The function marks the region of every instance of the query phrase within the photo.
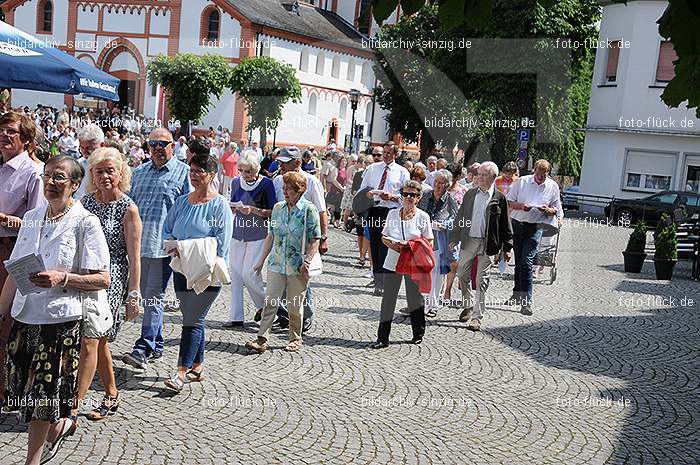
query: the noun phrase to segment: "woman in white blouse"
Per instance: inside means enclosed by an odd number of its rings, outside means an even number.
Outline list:
[[[48,160],[43,171],[44,195],[49,203],[26,213],[10,261],[34,254],[41,256],[45,271],[29,275],[29,283],[40,291],[21,295],[14,279],[8,277],[0,296],[0,321],[5,325],[9,312],[15,320],[7,347],[7,374],[4,406],[19,413],[29,425],[27,463],[32,465],[46,462],[55,456],[62,441],[75,432],[77,426],[75,394],[80,352],[82,308],[80,294],[88,294],[103,308],[108,308],[106,290],[110,283],[109,268],[110,260],[109,249],[98,218],[88,212],[73,197],[85,175],[82,166],[71,156],[61,156]]]
[[[402,206],[389,211],[382,234],[382,242],[389,248],[383,265],[384,271],[384,290],[382,298],[379,329],[377,341],[371,344],[371,348],[378,349],[388,347],[390,330],[402,279],[405,283],[408,305],[413,335],[412,344],[421,344],[425,331],[424,298],[420,292],[417,285],[409,275],[396,274],[396,267],[402,250],[408,246],[408,241],[422,237],[428,239],[432,246],[433,235],[430,218],[427,213],[417,208],[417,204],[422,194],[422,185],[419,181],[409,180],[404,182],[401,188]]]

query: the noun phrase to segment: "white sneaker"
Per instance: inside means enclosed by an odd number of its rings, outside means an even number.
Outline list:
[[[53,459],[56,455],[62,442],[65,438],[74,434],[78,424],[70,418],[66,418],[63,424],[63,427],[61,432],[54,443],[52,445],[49,441],[45,441],[40,460],[40,464],[42,465]]]

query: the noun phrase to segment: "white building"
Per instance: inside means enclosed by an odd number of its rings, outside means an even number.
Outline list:
[[[147,83],[146,67],[150,59],[159,54],[193,53],[222,55],[233,67],[246,57],[267,55],[295,66],[302,88],[302,103],[290,103],[283,109],[283,121],[276,134],[268,133],[268,142],[275,138],[278,146],[291,144],[325,146],[332,138],[341,145],[350,132],[352,112],[347,94],[353,87],[362,93],[355,116],[366,142],[381,143],[388,137],[383,111],[373,104],[374,73],[372,51],[362,47],[363,32],[373,34],[378,28],[375,22],[361,24],[361,11],[372,2],[365,0],[311,0],[295,4],[294,0],[104,0],[6,0],[1,6],[9,24],[47,41],[122,80],[120,88],[121,105],[133,108],[137,114],[166,121],[169,116],[162,90]],[[247,118],[243,104],[228,90],[219,100],[212,101],[208,114],[200,126],[229,127],[235,140],[248,139]],[[12,106],[44,104],[59,107],[76,103],[72,96],[20,90],[13,90]],[[401,13],[397,10],[389,22],[396,21]],[[260,135],[253,133],[251,138],[256,141]]]
[[[600,29],[599,42],[610,44],[610,48],[597,50],[587,125],[580,186],[581,193],[626,198],[636,198],[663,190],[700,190],[700,119],[695,118],[695,110],[690,110],[684,105],[676,109],[668,108],[659,97],[674,74],[673,61],[676,57],[671,43],[666,41],[659,35],[657,21],[666,9],[667,1],[645,0],[633,0],[624,5],[602,0],[603,12]]]

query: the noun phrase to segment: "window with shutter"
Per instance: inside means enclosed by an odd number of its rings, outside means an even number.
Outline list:
[[[656,82],[669,82],[675,77],[675,73],[673,61],[677,59],[677,55],[670,41],[662,41],[659,50],[659,55],[656,73]]]
[[[609,43],[608,52],[608,57],[607,64],[606,73],[605,77],[606,83],[613,83],[617,82],[617,76],[620,47],[621,41],[617,40]]]

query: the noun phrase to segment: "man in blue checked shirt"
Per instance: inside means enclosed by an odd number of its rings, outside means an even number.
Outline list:
[[[165,128],[158,128],[150,133],[148,143],[151,161],[140,166],[133,173],[131,190],[129,194],[138,207],[143,224],[143,230],[141,244],[141,279],[140,286],[143,293],[144,307],[141,336],[136,342],[132,351],[122,357],[123,362],[137,368],[144,369],[148,361],[158,359],[163,355],[164,346],[162,333],[165,290],[171,276],[170,259],[163,250],[163,225],[168,212],[173,205],[177,197],[187,194],[192,190],[189,180],[189,166],[174,157],[173,148],[174,142],[171,133]]]

